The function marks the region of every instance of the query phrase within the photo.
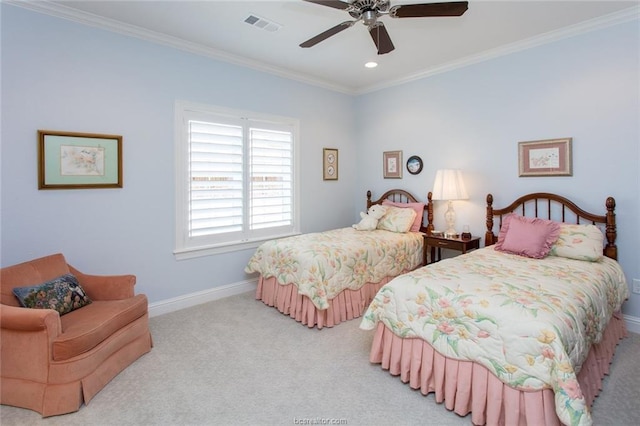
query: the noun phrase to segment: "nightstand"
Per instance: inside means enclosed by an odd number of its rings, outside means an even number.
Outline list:
[[[469,251],[479,248],[480,242],[480,237],[473,237],[469,239],[463,239],[459,237],[455,238],[446,238],[443,236],[436,236],[425,234],[424,238],[423,257],[425,264],[435,262],[441,260],[441,248],[460,251],[463,254]],[[427,262],[427,252],[430,247],[430,258],[431,262]],[[437,250],[437,261],[436,258],[436,248]]]

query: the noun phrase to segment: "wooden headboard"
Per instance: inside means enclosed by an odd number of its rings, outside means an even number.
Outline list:
[[[520,197],[506,207],[498,209],[493,208],[493,194],[488,194],[486,198],[486,222],[485,247],[493,244],[498,240],[493,231],[494,227],[494,218],[499,218],[498,230],[502,224],[502,216],[514,212],[526,216],[553,220],[566,223],[583,224],[592,224],[604,228],[607,243],[602,251],[604,255],[613,259],[617,259],[617,247],[615,243],[617,236],[615,213],[615,198],[609,197],[605,200],[606,213],[602,215],[587,212],[568,199],[557,194],[545,193],[532,193]]]
[[[416,203],[421,202],[408,192],[400,189],[391,189],[383,194],[378,200],[372,200],[371,197],[372,196],[371,191],[367,191],[367,211],[373,204],[382,204],[383,201],[387,200],[398,203]],[[425,219],[423,214],[421,232],[429,232],[434,229],[433,220],[433,210],[432,193],[428,192],[428,201],[425,205],[424,209],[427,213],[427,222],[425,227]]]

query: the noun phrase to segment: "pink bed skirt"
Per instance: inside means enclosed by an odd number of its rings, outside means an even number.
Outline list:
[[[320,330],[324,327],[333,327],[341,322],[360,317],[374,298],[378,290],[393,278],[386,278],[378,283],[368,283],[357,290],[345,289],[329,302],[329,309],[323,310],[316,308],[309,298],[298,293],[297,288],[294,284],[281,285],[273,278],[264,278],[260,276],[256,293],[256,299],[261,300],[267,305],[277,308],[281,312],[288,315],[297,321],[311,328],[316,327]]]
[[[435,351],[428,343],[418,338],[401,338],[395,335],[382,323],[378,323],[370,354],[370,362],[379,364],[393,375],[399,375],[402,381],[425,395],[434,391],[436,403],[444,402],[446,408],[462,416],[471,413],[471,420],[474,425],[557,425],[561,424],[556,414],[553,390],[548,389],[537,391],[520,391],[512,388],[502,382],[485,367],[470,361],[460,361],[448,358]],[[578,375],[578,381],[588,404],[591,405],[601,389],[602,379],[609,371],[609,367],[619,340],[627,335],[626,326],[621,314],[615,314],[607,326],[603,340],[592,347],[584,364]]]

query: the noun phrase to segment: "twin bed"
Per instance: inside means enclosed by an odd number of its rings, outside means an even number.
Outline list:
[[[521,197],[506,208],[493,209],[493,196],[487,196],[486,247],[402,275],[380,290],[363,317],[361,329],[376,330],[369,359],[424,394],[435,392],[435,400],[460,415],[470,414],[473,424],[540,425],[591,425],[589,408],[601,388],[601,380],[608,370],[617,343],[627,332],[619,309],[629,295],[623,272],[616,260],[615,200],[607,198],[605,215],[587,213],[565,198],[551,194],[537,193]],[[547,254],[540,253],[536,244],[550,246]],[[500,233],[497,239],[493,229],[496,216]],[[527,215],[538,219],[523,219]]]
[[[331,327],[345,321],[360,317],[380,288],[394,277],[414,269],[423,263],[423,238],[420,231],[425,230],[424,213],[433,218],[432,203],[421,203],[409,192],[397,188],[384,193],[378,200],[372,200],[372,193],[367,191],[367,210],[375,204],[408,209],[416,213],[412,217],[410,227],[406,232],[401,232],[379,229],[372,231],[358,231],[351,227],[269,241],[260,246],[250,260],[245,270],[249,273],[258,272],[259,276],[256,297],[267,305],[275,308],[305,325],[318,328]]]
[[[602,215],[586,212],[567,199],[554,194],[536,193],[523,196],[504,208],[493,209],[493,196],[487,195],[485,248],[419,268],[423,245],[406,251],[413,261],[399,264],[382,278],[374,273],[363,272],[368,281],[333,293],[327,290],[325,305],[318,305],[314,294],[304,295],[294,280],[301,274],[285,274],[284,286],[278,275],[261,277],[257,295],[264,302],[310,326],[330,326],[362,315],[360,328],[375,331],[369,359],[424,394],[435,393],[435,400],[461,416],[470,414],[473,424],[591,425],[589,408],[600,390],[602,378],[608,371],[616,345],[627,333],[620,309],[629,292],[623,272],[617,262],[615,204],[613,198],[606,199],[606,212]],[[428,221],[420,227],[423,232],[433,229],[430,196],[425,208]],[[325,243],[327,253],[338,249],[340,239],[334,234]],[[337,257],[326,257],[315,266],[332,264]],[[409,196],[404,202],[416,203],[415,198]],[[361,272],[372,266],[362,264]]]

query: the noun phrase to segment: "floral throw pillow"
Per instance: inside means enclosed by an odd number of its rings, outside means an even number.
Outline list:
[[[552,247],[549,255],[593,262],[599,261],[603,256],[604,236],[601,230],[595,225],[561,224],[559,238]]]
[[[63,315],[90,303],[91,301],[82,288],[74,275],[70,274],[65,274],[50,281],[34,286],[13,288],[13,292],[23,307],[38,309],[54,309]]]
[[[384,200],[382,205],[387,206],[391,206],[401,208],[410,208],[416,211],[414,221],[410,229],[411,232],[419,232],[422,224],[425,204],[423,203],[405,203],[393,202],[388,200]]]
[[[410,208],[403,208],[388,206],[387,211],[383,217],[379,220],[377,229],[400,233],[405,233],[409,231],[413,223],[416,216],[415,210]]]

